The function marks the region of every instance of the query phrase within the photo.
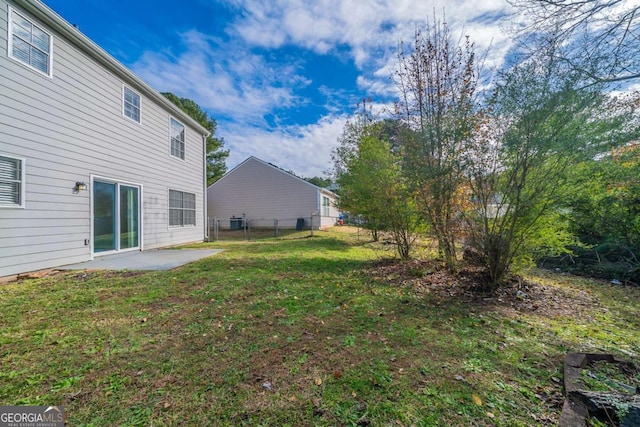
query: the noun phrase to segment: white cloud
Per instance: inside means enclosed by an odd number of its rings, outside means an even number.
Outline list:
[[[444,10],[454,38],[463,31],[475,41],[478,55],[491,45],[487,55],[487,65],[500,65],[512,41],[499,30],[497,19],[509,11],[507,0],[466,1],[376,0],[367,1],[345,0],[229,0],[224,5],[238,12],[225,30],[228,42],[194,30],[179,34],[183,44],[183,52],[147,52],[132,66],[133,70],[154,87],[193,99],[219,121],[217,135],[224,138],[231,153],[227,166],[232,167],[252,155],[304,176],[321,175],[331,167],[330,153],[342,131],[345,120],[344,111],[351,112],[357,99],[350,98],[349,92],[372,97],[375,103],[395,97],[396,88],[392,80],[396,67],[399,41],[411,44],[415,29],[435,17],[440,20]],[[296,109],[317,101],[304,98],[299,94],[313,82],[301,74],[303,58],[286,61],[276,56],[282,47],[294,47],[318,54],[340,56],[342,60],[352,62],[360,73],[353,88],[316,87],[326,99],[323,115],[315,123],[302,126],[281,125],[277,113],[287,109],[293,113]]]
[[[220,130],[225,136],[225,140],[230,141],[227,148],[231,151],[227,164],[230,170],[250,156],[254,156],[271,163],[283,169],[293,171],[296,175],[308,177],[317,176],[323,176],[325,172],[332,168],[331,151],[338,144],[337,140],[342,133],[347,116],[324,116],[315,124],[304,126],[290,126],[271,131],[256,127],[247,127],[237,123],[219,123]]]
[[[410,41],[416,27],[435,17],[441,19],[443,12],[452,28],[461,28],[475,22],[474,30],[489,28],[497,34],[489,39],[500,36],[496,24],[497,19],[510,11],[510,7],[505,0],[490,0],[479,2],[470,0],[451,2],[444,0],[429,2],[414,0],[361,1],[351,0],[322,0],[311,2],[299,0],[237,0],[233,3],[244,11],[242,17],[230,24],[228,32],[243,38],[248,44],[270,48],[277,48],[287,44],[308,48],[322,54],[326,53],[328,48],[344,45],[351,47],[356,63],[361,64],[368,56],[367,52],[376,51],[381,47],[385,50],[395,47],[400,40]],[[483,34],[481,47],[488,47],[488,40]]]
[[[512,9],[506,0],[489,0],[482,2],[469,0],[452,2],[445,0],[426,2],[415,0],[381,0],[364,2],[353,0],[320,0],[312,2],[301,0],[236,0],[232,3],[244,12],[227,29],[228,33],[240,38],[250,45],[271,49],[290,45],[311,50],[319,54],[343,52],[345,46],[362,75],[358,79],[358,88],[375,97],[385,97],[394,93],[392,78],[397,64],[397,54],[400,41],[410,46],[414,36],[415,29],[434,19],[441,20],[444,12],[454,38],[463,35],[469,35],[476,46],[476,53],[484,59],[484,66],[491,68],[499,68],[512,43],[512,37],[501,30],[506,22],[501,19],[511,13]]]
[[[184,45],[184,51],[177,56],[164,52],[145,52],[137,62],[132,65],[132,69],[153,87],[195,100],[203,107],[224,116],[228,116],[247,123],[257,123],[276,106],[280,107],[288,107],[301,102],[294,92],[296,88],[303,87],[309,83],[307,79],[297,73],[295,66],[267,61],[265,57],[254,54],[239,46],[226,45],[218,40],[196,31],[191,31],[179,35]]]
[[[363,2],[354,0],[319,0],[312,2],[301,0],[233,0],[226,5],[240,11],[226,29],[233,42],[225,43],[196,31],[180,34],[186,50],[177,56],[159,52],[147,52],[133,66],[134,70],[154,86],[192,98],[219,114],[242,118],[254,123],[275,108],[286,108],[304,102],[296,96],[296,90],[310,83],[297,73],[295,64],[288,66],[252,52],[251,48],[275,49],[285,46],[294,46],[322,54],[344,55],[345,50],[362,74],[358,79],[358,89],[365,89],[365,95],[384,97],[393,93],[392,77],[396,67],[399,42],[411,43],[416,28],[435,18],[441,19],[444,12],[454,37],[462,33],[469,34],[477,47],[477,53],[481,55],[486,51],[486,65],[493,67],[499,66],[511,45],[511,38],[500,30],[498,19],[511,11],[506,0],[490,0],[479,2],[469,0],[452,2],[438,0],[429,3],[418,0],[380,0]]]

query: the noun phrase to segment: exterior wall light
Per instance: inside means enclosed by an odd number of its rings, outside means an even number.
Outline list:
[[[84,191],[88,189],[88,185],[86,183],[82,182],[76,182],[75,186],[75,190],[78,192],[80,191]]]

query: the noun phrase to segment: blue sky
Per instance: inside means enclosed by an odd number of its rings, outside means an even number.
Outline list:
[[[161,0],[43,0],[48,6],[159,91],[168,91],[195,101],[218,121],[217,136],[224,138],[226,147],[231,151],[227,164],[230,169],[252,155],[304,176],[320,176],[332,167],[330,156],[344,125],[362,98],[371,97],[378,111],[394,100],[396,88],[392,81],[400,41],[410,42],[415,28],[425,23],[434,13],[441,18],[443,9],[455,36],[463,32],[471,36],[480,52],[490,47],[486,65],[498,67],[511,45],[512,37],[502,30],[511,11],[506,0],[437,0],[429,2],[417,0],[227,0],[184,0],[180,2]]]

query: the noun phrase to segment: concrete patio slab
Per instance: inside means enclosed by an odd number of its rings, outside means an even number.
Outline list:
[[[213,255],[223,251],[219,249],[153,249],[155,250],[136,251],[100,256],[90,261],[58,267],[57,270],[169,270]]]

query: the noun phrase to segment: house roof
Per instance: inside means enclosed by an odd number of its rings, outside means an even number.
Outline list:
[[[329,190],[315,185],[271,163],[262,160],[254,156],[250,156],[245,160],[226,173],[226,174],[217,181],[210,185],[209,188],[224,180],[224,179],[232,174],[237,170],[242,167],[247,163],[253,160],[258,162],[264,165],[274,169],[281,173],[306,184],[315,189],[334,197],[338,197],[336,194]]]
[[[140,91],[147,97],[168,110],[178,118],[188,123],[192,127],[196,129],[203,135],[208,136],[210,132],[178,107],[146,83],[143,80],[83,34],[75,27],[66,21],[54,11],[38,0],[14,0],[12,1],[59,33],[75,46],[95,60],[107,69]]]

